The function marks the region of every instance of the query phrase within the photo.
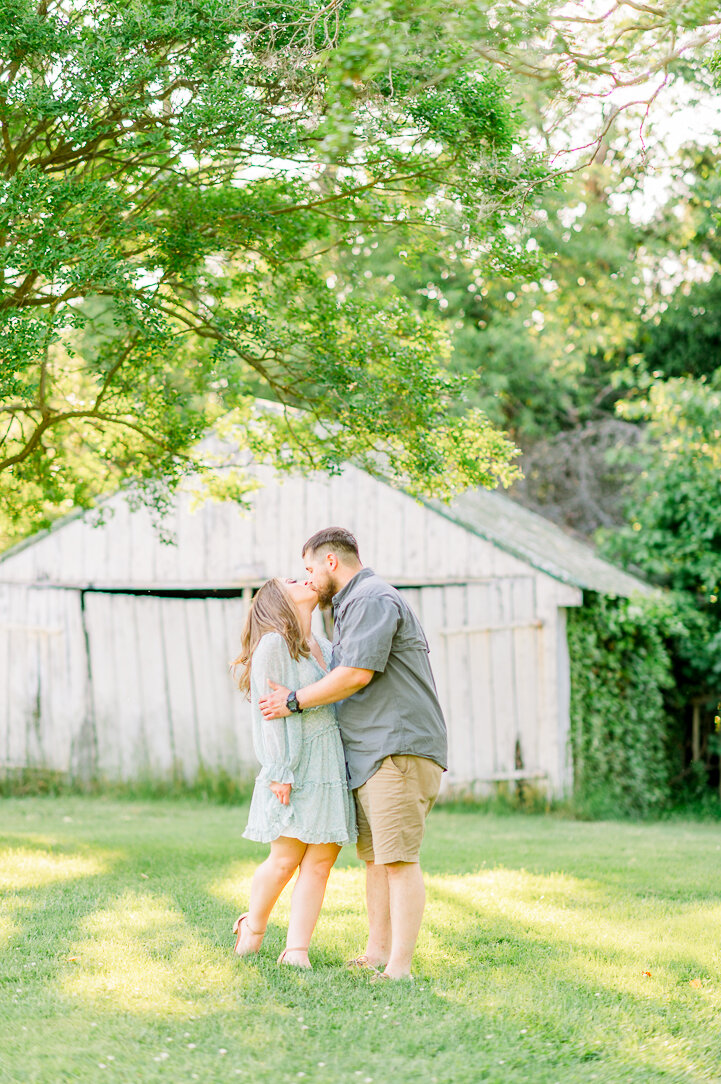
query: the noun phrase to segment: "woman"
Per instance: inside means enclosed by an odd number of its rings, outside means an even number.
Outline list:
[[[330,644],[313,636],[310,619],[319,599],[315,591],[303,582],[273,579],[264,584],[253,600],[242,632],[242,650],[235,664],[241,667],[240,686],[252,703],[254,749],[262,767],[255,784],[245,838],[270,844],[270,855],[255,872],[251,886],[249,911],[238,917],[232,931],[236,932],[235,954],[243,956],[259,952],[273,905],[296,870],[300,871],[293,891],[286,947],[277,962],[310,969],[308,949],[324,897],[328,877],[343,844],[356,841],[355,806],[348,792],[344,754],[333,706],[319,707],[269,722],[263,719],[258,701],[267,691],[269,678],[293,690],[320,679],[330,665]]]

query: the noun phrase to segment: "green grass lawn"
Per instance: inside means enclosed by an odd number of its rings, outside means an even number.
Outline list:
[[[287,893],[280,902],[260,957],[240,962],[232,957],[231,923],[246,904],[251,872],[266,850],[241,839],[246,810],[180,801],[138,803],[76,798],[3,799],[0,805],[0,1081],[11,1082],[264,1082],[282,1081],[434,1084],[681,1081],[721,1081],[721,830],[708,824],[640,825],[572,822],[551,816],[500,816],[438,808],[430,819],[425,849],[428,907],[416,957],[416,985],[375,985],[343,971],[342,962],[364,945],[363,879],[352,849],[346,849],[334,871],[312,952],[314,973],[277,968],[287,914]]]

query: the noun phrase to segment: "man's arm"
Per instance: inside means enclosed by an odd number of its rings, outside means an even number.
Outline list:
[[[339,666],[328,673],[324,678],[295,692],[299,705],[303,709],[332,704],[351,696],[367,686],[375,671],[354,667]],[[273,691],[259,700],[261,712],[266,720],[281,718],[290,714],[286,702],[290,690],[269,680],[270,687]]]

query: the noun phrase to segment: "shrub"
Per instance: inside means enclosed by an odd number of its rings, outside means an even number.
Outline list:
[[[571,663],[571,736],[574,770],[574,800],[578,813],[589,816],[648,815],[660,812],[668,802],[674,754],[670,736],[675,728],[663,695],[673,685],[672,662],[664,639],[675,619],[670,604],[659,598],[614,599],[588,594],[584,607],[568,612],[568,634]]]

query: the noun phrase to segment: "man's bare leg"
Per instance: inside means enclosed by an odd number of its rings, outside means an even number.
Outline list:
[[[420,864],[398,862],[386,865],[389,899],[390,924],[392,932],[391,951],[384,973],[393,979],[410,978],[412,958],[422,921],[425,903],[425,887]]]
[[[385,965],[389,959],[391,948],[391,917],[387,866],[366,861],[366,896],[369,930],[368,940],[365,954],[369,963],[374,966]]]

